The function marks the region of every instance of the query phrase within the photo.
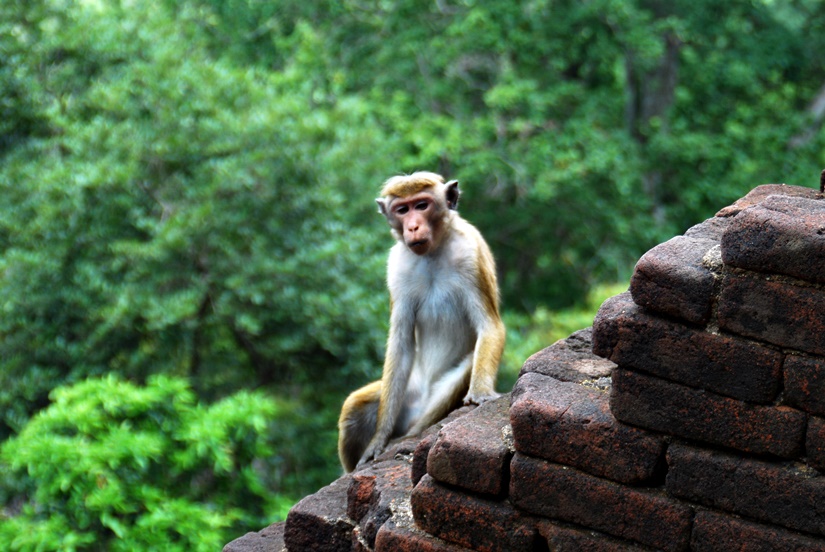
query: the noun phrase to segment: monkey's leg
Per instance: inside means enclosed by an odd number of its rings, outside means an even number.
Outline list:
[[[378,407],[381,393],[381,381],[377,380],[351,393],[344,403],[338,423],[339,433],[338,447],[339,457],[344,468],[348,472],[352,471],[365,451],[376,431]]]
[[[447,416],[451,411],[462,405],[462,399],[469,387],[471,372],[472,357],[468,356],[463,361],[443,375],[433,386],[421,415],[406,434],[411,435],[418,435],[425,429]]]

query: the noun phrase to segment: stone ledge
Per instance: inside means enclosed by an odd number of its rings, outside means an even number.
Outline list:
[[[782,184],[764,184],[756,187],[743,197],[731,205],[724,208],[717,212],[716,217],[731,217],[736,215],[745,209],[758,204],[765,200],[772,195],[778,195],[811,199],[817,199],[822,198],[822,194],[812,188]]]
[[[370,547],[374,547],[377,533],[380,528],[392,515],[392,506],[394,502],[405,499],[411,491],[410,466],[407,461],[385,461],[371,466],[365,473],[361,472],[352,475],[347,491],[347,515],[358,527],[358,538]]]
[[[825,309],[825,291],[810,287],[804,287],[781,281],[742,275],[729,274],[723,281],[718,304],[718,319],[720,328],[736,334],[761,340],[782,347],[817,355],[825,355],[825,319],[821,316]]]
[[[469,549],[448,543],[423,531],[416,527],[412,518],[411,506],[408,497],[402,504],[398,504],[394,516],[385,523],[379,530],[376,541],[375,552],[471,552]]]
[[[784,364],[784,377],[785,399],[787,403],[813,414],[825,415],[825,358],[805,357],[797,355],[787,355]]]
[[[633,301],[629,294],[622,294],[606,302],[599,311],[594,324],[594,337],[607,344],[598,352],[608,352],[607,358],[620,366],[692,387],[700,388],[737,399],[758,403],[772,403],[781,389],[783,355],[778,351],[744,339],[702,331],[648,314]]]
[[[518,550],[533,550],[536,537],[535,530],[528,525],[522,516],[506,501],[496,501],[462,493],[439,484],[427,474],[413,490],[411,500],[414,518],[418,527],[431,534],[447,541],[481,552],[506,552]]]
[[[696,325],[704,325],[710,319],[712,295],[716,276],[702,263],[706,253],[719,242],[707,239],[678,236],[655,247],[643,255],[636,265],[630,283],[630,290],[636,304],[652,311],[683,320]]]
[[[771,185],[757,188],[733,206],[653,250],[640,261],[639,279],[627,293],[604,302],[593,331],[583,330],[530,357],[522,368],[507,417],[504,403],[460,410],[419,437],[396,441],[375,461],[296,504],[287,521],[228,543],[227,552],[282,552],[286,543],[292,552],[307,550],[449,552],[515,550],[587,550],[591,552],[661,550],[819,551],[825,549],[825,477],[818,470],[825,470],[825,326],[820,319],[825,309],[825,283],[798,271],[812,259],[790,259],[777,274],[761,273],[739,231],[755,232],[748,218],[776,207],[781,212],[775,245],[786,255],[797,240],[814,252],[819,245],[806,232],[814,227],[793,209],[815,207],[806,202],[821,195],[810,189]],[[658,453],[635,449],[630,434],[650,436]],[[720,242],[730,228],[727,259],[740,258],[725,266]],[[509,420],[517,453],[511,456]]]
[[[594,354],[592,350],[592,328],[586,328],[576,332],[567,338],[558,341],[552,345],[534,354],[525,361],[519,373],[519,377],[529,373],[535,373],[552,377],[557,380],[577,383],[588,382],[594,385],[601,385],[606,387],[607,382],[601,381],[609,377],[614,364]]]
[[[654,479],[663,465],[665,443],[663,438],[618,422],[610,412],[608,394],[573,383],[560,381],[535,373],[528,373],[520,377],[514,388],[510,415],[516,450],[522,453],[578,468],[594,475],[629,484],[640,484]]]
[[[755,405],[623,369],[615,369],[610,404],[614,416],[621,421],[653,431],[735,449],[752,454],[769,454],[784,458],[799,458],[803,451],[807,418],[805,414],[789,407]]]
[[[508,414],[510,399],[509,394],[477,407],[474,411],[444,426],[438,433],[427,457],[427,473],[439,482],[482,494],[497,496],[506,494],[509,481],[509,464],[513,451],[512,435]]]
[[[690,535],[693,513],[690,507],[657,491],[639,490],[589,475],[576,469],[525,456],[517,453],[512,461],[511,500],[516,507],[534,515],[566,521],[669,552],[678,552],[687,549]]]
[[[677,444],[669,446],[667,457],[669,469],[665,486],[670,495],[728,512],[811,534],[825,535],[825,478],[817,472],[801,464],[769,462],[706,449]]]
[[[740,552],[744,550],[751,552],[825,552],[825,542],[795,532],[751,522],[738,518],[709,511],[702,511],[696,514],[691,542],[692,550],[712,550],[716,552]]]
[[[760,203],[744,210],[734,217],[722,237],[721,246],[722,259],[726,265],[758,272],[787,275],[819,284],[825,283],[825,202],[816,199],[771,195]]]
[[[342,552],[351,550],[354,522],[347,517],[347,492],[349,484],[349,478],[341,478],[316,493],[301,500],[290,510],[285,525],[284,539],[288,550],[313,550],[319,552]]]
[[[240,538],[236,539],[224,546],[222,552],[286,552],[284,538],[285,522],[280,522],[271,525],[259,532],[250,532]]]
[[[806,449],[808,465],[825,473],[825,419],[815,416],[811,416],[808,421],[808,425],[806,437]]]
[[[591,530],[584,530],[562,525],[560,523],[541,520],[537,525],[538,534],[546,541],[547,549],[551,551],[590,552],[648,552],[649,548],[635,545],[626,541],[615,539],[606,534]]]

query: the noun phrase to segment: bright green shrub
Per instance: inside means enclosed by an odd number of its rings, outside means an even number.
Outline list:
[[[0,467],[7,476],[0,491],[23,505],[0,524],[0,550],[102,550],[121,551],[152,550],[218,550],[246,525],[263,526],[266,518],[284,507],[266,489],[266,462],[275,455],[268,429],[280,410],[276,401],[260,392],[240,392],[210,406],[201,405],[184,379],[153,375],[146,386],[139,386],[112,375],[56,389],[51,396],[53,404],[36,415],[19,435],[5,442],[0,451]]]

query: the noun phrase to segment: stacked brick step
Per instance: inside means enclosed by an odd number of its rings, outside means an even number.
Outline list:
[[[649,251],[637,264],[628,293],[612,298],[602,306],[594,324],[593,351],[615,362],[610,397],[610,410],[618,421],[667,437],[665,492],[668,498],[689,506],[693,512],[690,547],[697,550],[825,550],[825,479],[822,475],[825,403],[825,276],[825,202],[811,189],[782,186],[761,186],[718,216]]]
[[[781,185],[760,186],[715,217],[652,249],[638,261],[628,291],[604,302],[592,326],[533,355],[525,363],[511,394],[475,408],[464,407],[417,438],[398,441],[376,462],[342,478],[296,505],[285,522],[227,544],[226,552],[326,550],[335,551],[485,552],[512,551],[684,551],[825,552],[825,281],[825,202],[814,190]]]
[[[690,507],[668,499],[662,490],[643,487],[662,483],[666,438],[618,422],[609,411],[609,375],[615,364],[591,354],[591,330],[583,330],[529,358],[510,397],[510,406],[494,403],[482,405],[470,414],[442,428],[427,454],[427,472],[412,492],[413,515],[418,526],[426,532],[469,550],[485,551],[584,550],[679,550],[672,538],[675,527],[689,528],[693,515]]]

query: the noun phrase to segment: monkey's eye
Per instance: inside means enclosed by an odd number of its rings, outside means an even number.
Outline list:
[[[415,205],[415,209],[420,211],[424,211],[428,208],[429,204],[427,201],[421,201]]]
[[[404,215],[405,214],[409,211],[409,207],[405,205],[401,205],[403,206],[399,206],[395,209],[395,213],[400,215]]]

